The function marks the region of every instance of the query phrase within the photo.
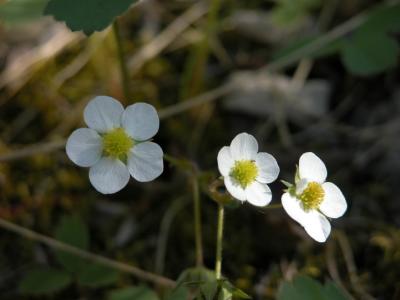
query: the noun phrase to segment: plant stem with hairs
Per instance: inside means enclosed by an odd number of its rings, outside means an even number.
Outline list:
[[[217,235],[216,256],[215,268],[215,272],[216,278],[217,280],[221,279],[221,271],[222,259],[223,241],[223,237],[224,217],[224,206],[221,204],[219,204],[218,209],[218,216]]]

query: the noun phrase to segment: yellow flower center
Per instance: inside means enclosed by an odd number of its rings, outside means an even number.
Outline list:
[[[243,188],[245,188],[255,180],[258,174],[258,169],[254,161],[248,160],[239,160],[241,161],[236,161],[232,169],[231,168],[230,176]]]
[[[314,182],[310,182],[304,190],[298,197],[302,204],[303,209],[307,211],[314,209],[318,209],[323,200],[325,193],[320,183]]]
[[[128,152],[134,145],[134,141],[128,136],[123,128],[117,128],[103,135],[103,152],[105,156],[116,158],[123,160],[126,160]]]

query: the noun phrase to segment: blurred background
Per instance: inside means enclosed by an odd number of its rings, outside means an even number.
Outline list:
[[[65,24],[42,14],[47,0],[0,0],[0,218],[52,237],[76,240],[75,245],[174,279],[185,269],[195,264],[192,193],[191,179],[188,173],[168,163],[162,176],[150,183],[140,184],[131,179],[127,188],[116,194],[107,196],[99,194],[89,183],[87,170],[76,166],[67,158],[64,148],[65,140],[74,129],[83,126],[82,110],[90,99],[97,95],[109,95],[128,105],[137,101],[147,101],[158,108],[162,125],[155,139],[169,155],[190,160],[198,168],[201,194],[205,267],[214,267],[217,204],[209,198],[209,183],[218,176],[216,156],[221,146],[228,145],[236,134],[245,131],[256,136],[261,150],[276,156],[281,168],[280,179],[292,182],[299,156],[306,151],[315,152],[328,166],[328,179],[340,187],[348,202],[348,210],[343,217],[331,223],[334,230],[326,243],[317,244],[279,206],[283,185],[278,180],[272,184],[273,198],[271,207],[257,208],[247,204],[227,209],[224,248],[223,273],[238,287],[256,299],[275,299],[281,283],[300,273],[320,281],[331,280],[355,299],[400,299],[400,82],[399,61],[400,5],[389,1],[348,0],[247,0],[201,1],[179,0],[142,0],[117,19],[121,44],[116,43],[115,32],[110,28],[87,37],[81,32],[71,32]],[[71,257],[64,258],[50,248],[0,228],[0,299],[30,299],[35,292],[25,277],[42,269],[51,269],[61,280],[60,286],[49,293],[39,293],[38,299],[106,299],[109,291],[142,282],[128,274],[94,270],[102,278],[62,279]],[[128,75],[124,86],[118,58],[120,51],[124,53]]]

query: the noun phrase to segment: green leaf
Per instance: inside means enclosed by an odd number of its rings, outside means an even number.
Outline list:
[[[274,60],[281,59],[287,56],[291,55],[295,52],[299,51],[302,47],[308,47],[312,43],[313,43],[322,36],[307,36],[309,37],[304,37],[296,40],[290,43],[284,47],[276,51],[272,58]],[[313,52],[308,53],[307,58],[318,58],[327,56],[332,55],[338,52],[341,48],[342,44],[342,40],[336,40],[329,43],[325,46]]]
[[[20,23],[32,21],[42,17],[43,12],[49,0],[11,0],[3,4],[0,4],[0,21],[10,25]]]
[[[187,300],[189,295],[189,289],[183,286],[179,286],[177,287],[171,291],[171,293],[166,296],[165,300]]]
[[[187,285],[199,285],[203,284],[207,282],[211,282],[215,281],[215,274],[214,272],[203,267],[198,267],[194,268],[190,268],[182,272],[177,281],[177,284],[180,285],[186,284]]]
[[[97,287],[109,285],[116,282],[118,279],[119,274],[116,270],[97,264],[89,264],[84,268],[77,274],[77,279],[79,284],[81,285],[93,287]]]
[[[318,300],[323,299],[323,296],[322,287],[320,283],[307,276],[303,275],[299,275],[294,279],[293,283],[296,289],[298,294],[303,296],[305,298],[303,299],[314,300]]]
[[[386,5],[378,7],[369,14],[368,18],[362,26],[366,30],[370,32],[380,32],[387,33],[392,31],[396,32],[400,31],[400,4],[395,4],[391,5]]]
[[[243,299],[251,299],[251,297],[243,291],[240,289],[236,287],[228,281],[224,280],[222,283],[222,288],[230,293],[230,294],[236,298]]]
[[[323,286],[317,281],[307,276],[303,275],[297,275],[292,282],[283,282],[280,287],[277,296],[277,300],[349,300],[340,289],[335,285],[331,282],[329,282]]]
[[[332,282],[326,282],[324,286],[324,295],[326,300],[349,300],[349,297],[346,296],[343,291],[339,288]]]
[[[108,300],[134,300],[132,299],[139,300],[157,300],[159,299],[156,293],[150,289],[145,286],[139,286],[137,287],[128,287],[123,289],[115,290],[110,293],[108,297]]]
[[[83,31],[86,35],[90,35],[95,31],[101,31],[111,24],[116,17],[126,11],[132,3],[138,2],[135,0],[120,0],[116,1],[104,0],[50,0],[45,10],[45,15],[53,15],[55,19],[65,22],[72,31]]]
[[[342,51],[341,56],[343,62],[346,67],[351,73],[362,76],[371,75],[379,73],[396,66],[399,53],[399,46],[395,40],[384,33],[372,33],[366,29],[360,29],[345,41]]]
[[[87,250],[89,246],[89,233],[87,227],[78,216],[64,216],[59,224],[56,229],[55,235],[56,239],[71,245],[82,249]],[[56,250],[56,256],[57,260],[69,271],[74,273],[78,273],[86,264],[86,260],[60,250]]]
[[[20,283],[19,288],[21,293],[26,294],[38,295],[41,294],[50,294],[58,291],[63,289],[68,286],[71,282],[71,278],[69,274],[65,272],[54,269],[36,269],[28,272],[24,277]]]
[[[292,283],[287,282],[283,282],[280,287],[277,294],[277,299],[280,300],[299,300],[303,298],[298,298],[297,299],[298,295],[295,288]]]
[[[309,14],[311,10],[316,8],[321,5],[321,0],[298,0],[294,1],[292,0],[278,0],[276,6],[272,10],[272,15],[273,19],[277,24],[282,25],[291,25],[295,24],[300,21]]]

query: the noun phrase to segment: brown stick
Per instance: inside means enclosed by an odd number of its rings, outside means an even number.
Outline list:
[[[56,249],[78,256],[82,258],[117,270],[123,272],[131,274],[140,279],[164,286],[171,287],[175,287],[175,282],[168,278],[146,271],[134,266],[128,265],[128,264],[113,260],[103,256],[97,255],[62,242],[47,236],[38,233],[0,218],[0,227],[29,239],[43,243],[52,248]]]

